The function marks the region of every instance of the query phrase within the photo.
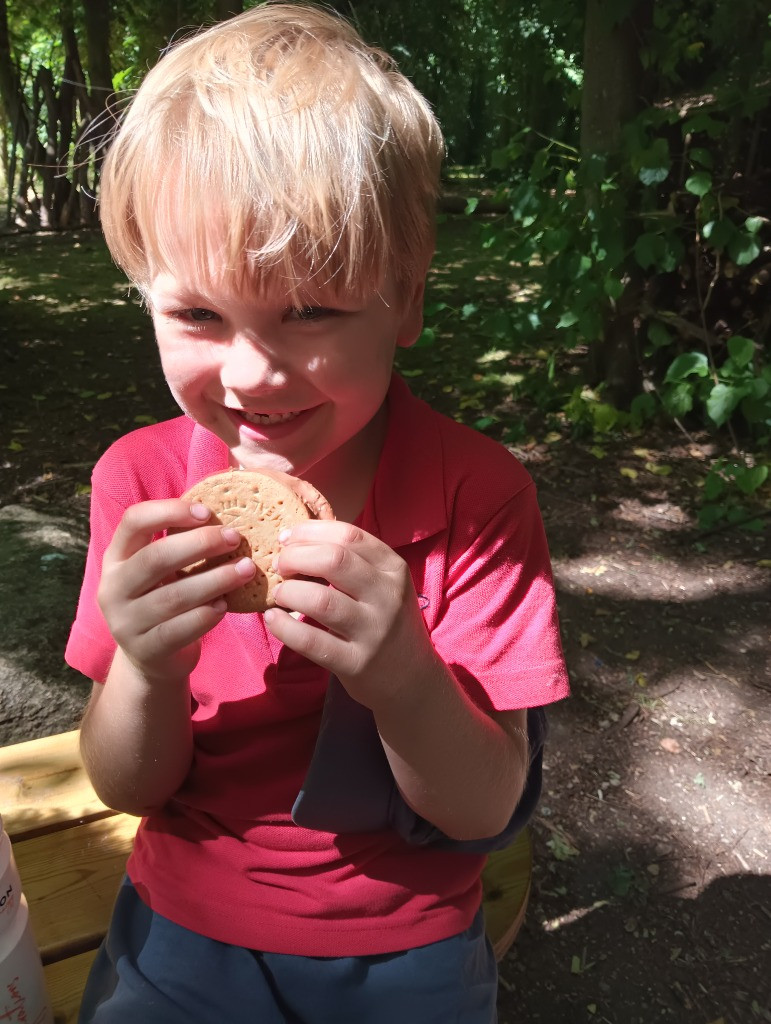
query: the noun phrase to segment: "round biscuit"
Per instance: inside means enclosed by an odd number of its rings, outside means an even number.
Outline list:
[[[196,562],[182,572],[193,573],[245,557],[251,558],[257,569],[254,578],[240,588],[225,595],[229,611],[242,613],[261,612],[275,605],[275,591],[282,578],[271,566],[280,548],[278,537],[282,531],[298,522],[315,518],[334,518],[329,504],[312,485],[283,474],[241,470],[229,470],[206,477],[184,493],[181,499],[205,505],[212,513],[209,523],[235,528],[242,536],[238,547],[225,554]]]

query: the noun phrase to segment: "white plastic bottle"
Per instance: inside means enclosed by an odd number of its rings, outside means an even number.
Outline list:
[[[30,925],[27,902],[21,890],[21,884],[8,835],[2,827],[2,819],[0,816],[0,1021],[8,1021],[17,1024],[53,1024],[53,1015],[46,989],[41,959]]]

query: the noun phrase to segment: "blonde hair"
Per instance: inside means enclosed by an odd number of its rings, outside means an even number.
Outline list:
[[[376,291],[390,271],[401,284],[424,276],[433,253],[435,204],[444,145],[441,132],[428,103],[384,53],[365,44],[350,24],[337,15],[304,4],[266,3],[175,45],[148,74],[129,107],[104,162],[101,186],[101,221],[112,256],[143,292],[157,272],[173,271],[183,244],[187,263],[206,280],[224,280],[238,289],[280,279],[290,290],[307,281],[353,293]]]

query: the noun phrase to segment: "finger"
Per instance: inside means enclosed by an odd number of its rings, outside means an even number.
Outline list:
[[[253,578],[256,568],[251,559],[243,558],[236,562],[224,564],[205,571],[171,581],[152,590],[133,604],[139,606],[135,612],[138,628],[148,630],[161,622],[167,621],[200,607],[204,607],[217,602],[219,598],[237,589]]]
[[[264,618],[267,629],[284,645],[318,665],[338,675],[352,674],[355,669],[355,651],[344,639],[325,632],[311,624],[293,618],[288,612],[281,608],[272,608],[265,612]]]
[[[223,597],[210,604],[201,605],[156,625],[143,636],[143,648],[159,652],[175,653],[198,641],[221,621],[227,611],[227,605]]]
[[[176,577],[177,571],[200,562],[230,555],[238,546],[242,538],[236,530],[219,526],[200,526],[178,533],[174,533],[146,545],[125,562],[119,563],[123,588],[128,597],[137,597],[160,584]]]
[[[158,587],[136,600],[130,601],[121,600],[107,590],[99,592],[99,603],[116,641],[124,647],[132,647],[138,639],[147,637],[161,624],[170,622],[193,611],[212,607],[219,611],[222,596],[240,587],[254,575],[255,567],[248,558],[239,562],[221,566],[195,576],[180,579]]]
[[[301,522],[283,531],[278,538],[284,549],[307,544],[327,544],[338,545],[344,549],[354,551],[361,557],[375,567],[387,570],[399,562],[399,556],[386,544],[365,531],[351,524],[333,520],[312,520]]]
[[[325,584],[306,580],[288,579],[279,585],[275,593],[276,601],[280,607],[305,616],[341,637],[349,638],[354,634],[357,617],[361,617],[364,611],[357,602],[341,591]]]
[[[126,510],[115,532],[108,550],[117,560],[126,560],[142,548],[150,544],[154,536],[174,528],[188,529],[204,524],[210,517],[212,512],[200,503],[193,504],[179,499],[162,499],[143,502],[134,505]]]
[[[356,599],[362,599],[376,581],[379,571],[356,550],[336,544],[297,543],[282,549],[274,563],[278,572],[285,580],[300,577],[326,581],[334,587]]]

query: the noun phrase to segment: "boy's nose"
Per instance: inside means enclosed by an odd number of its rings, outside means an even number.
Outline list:
[[[226,389],[256,391],[268,387],[273,388],[285,384],[286,376],[283,370],[278,366],[274,355],[258,342],[253,339],[241,336],[232,341],[224,358],[221,373],[221,382]]]

